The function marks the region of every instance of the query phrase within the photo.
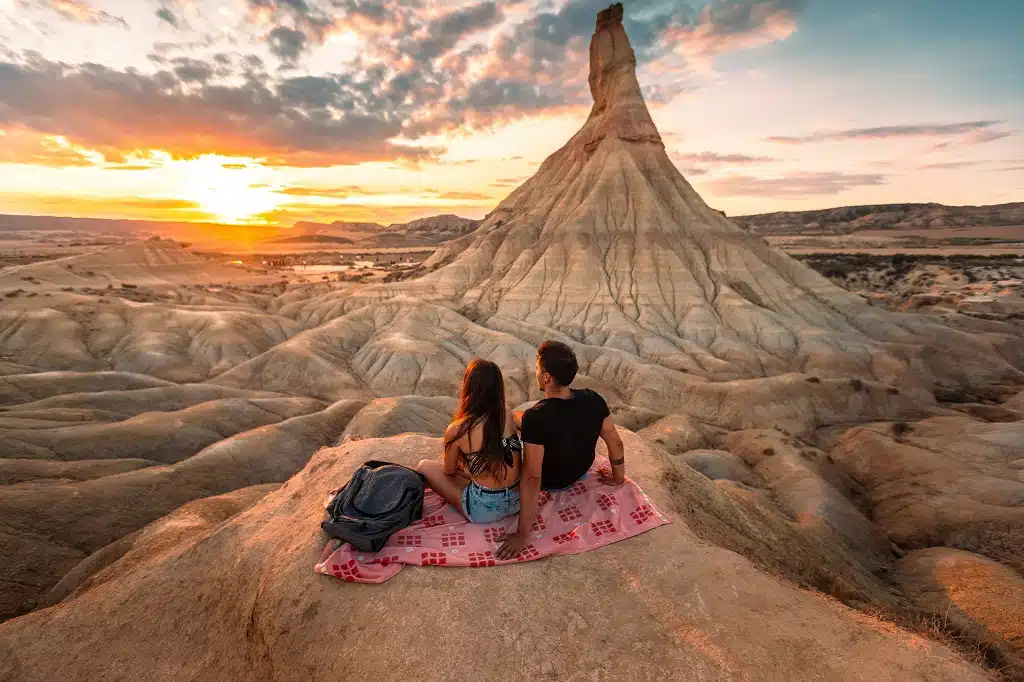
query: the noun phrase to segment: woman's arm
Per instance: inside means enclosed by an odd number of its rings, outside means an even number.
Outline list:
[[[450,476],[455,475],[458,471],[461,453],[460,444],[461,438],[449,443],[442,453],[442,469],[443,473]],[[454,422],[447,427],[444,440],[447,441],[458,434],[459,425]]]

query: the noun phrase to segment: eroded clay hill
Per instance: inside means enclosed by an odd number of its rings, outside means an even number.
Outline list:
[[[238,281],[251,277],[251,273],[243,268],[216,263],[189,252],[176,242],[157,238],[117,247],[99,248],[92,252],[33,264],[10,267],[0,271],[0,290],[23,289],[29,292],[41,286],[73,287],[119,285],[123,283],[151,285],[181,285],[196,282],[210,283]]]
[[[923,315],[893,315],[836,286],[707,206],[672,164],[644,102],[635,74],[635,56],[621,24],[609,15],[592,38],[589,81],[595,104],[585,124],[573,138],[545,161],[537,173],[500,204],[473,234],[445,245],[425,264],[431,271],[416,281],[332,292],[288,305],[286,313],[318,327],[314,332],[224,377],[232,385],[280,387],[300,374],[313,375],[322,358],[347,361],[355,382],[390,386],[394,392],[452,392],[460,351],[479,355],[484,348],[514,348],[498,360],[526,392],[533,354],[519,351],[511,336],[529,346],[553,336],[574,343],[588,377],[621,394],[629,403],[651,409],[680,408],[722,389],[705,384],[798,372],[827,377],[853,377],[897,387],[924,401],[935,387],[957,388],[1024,381],[1024,346],[1012,327],[998,324],[985,334],[964,334]],[[313,386],[320,395],[341,397],[346,386]],[[425,358],[424,349],[439,350],[440,358]],[[281,363],[295,369],[285,377]]]
[[[1024,340],[1012,325],[958,315],[897,314],[875,308],[767,245],[705,204],[670,162],[641,95],[619,5],[598,16],[589,77],[595,106],[581,130],[468,236],[447,244],[428,261],[419,279],[389,284],[227,285],[232,270],[156,242],[90,254],[79,260],[0,270],[0,290],[23,290],[0,301],[0,620],[0,680],[46,680],[71,669],[84,679],[246,679],[368,677],[386,658],[395,677],[449,669],[452,677],[495,676],[492,660],[528,679],[984,679],[983,662],[1011,676],[1024,674],[1024,580]],[[311,571],[324,541],[317,526],[325,491],[338,486],[361,461],[374,457],[410,463],[438,453],[442,433],[466,362],[484,356],[503,367],[510,405],[534,400],[535,345],[551,337],[572,344],[582,362],[578,385],[602,391],[626,440],[630,471],[675,523],[593,553],[498,569],[409,569],[382,587],[348,585]],[[479,655],[461,659],[448,643],[468,644]],[[497,593],[514,606],[489,609]],[[944,635],[956,651],[921,634]]]

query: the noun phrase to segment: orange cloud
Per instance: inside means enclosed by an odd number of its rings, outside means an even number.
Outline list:
[[[401,133],[402,121],[382,114],[333,114],[314,98],[324,87],[334,96],[345,86],[329,78],[305,78],[271,90],[274,84],[256,79],[232,86],[207,84],[185,88],[163,72],[150,77],[135,71],[120,71],[96,64],[85,64],[73,67],[39,58],[20,64],[0,64],[0,108],[10,123],[43,135],[61,135],[75,145],[98,151],[109,161],[123,162],[136,151],[163,150],[175,158],[193,158],[209,153],[264,159],[266,165],[307,167],[340,165],[407,158],[429,158],[436,150],[390,142]]]
[[[214,216],[201,208],[197,202],[181,199],[153,197],[103,197],[68,194],[42,194],[0,193],[0,210],[11,213],[107,218],[123,218],[196,222],[212,221]]]
[[[61,168],[66,167],[87,167],[95,165],[102,160],[102,155],[70,143],[61,136],[42,134],[22,129],[0,129],[0,163],[9,163],[38,165]]]

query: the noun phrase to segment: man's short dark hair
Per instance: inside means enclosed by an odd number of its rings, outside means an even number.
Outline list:
[[[578,361],[575,353],[568,345],[557,341],[546,341],[538,347],[538,356],[542,370],[547,373],[562,387],[567,387],[572,383],[578,371]]]

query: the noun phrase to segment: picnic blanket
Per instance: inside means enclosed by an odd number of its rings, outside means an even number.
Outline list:
[[[392,535],[380,552],[360,552],[347,543],[340,545],[333,539],[327,545],[313,570],[351,582],[382,583],[399,573],[405,565],[482,567],[536,560],[545,557],[580,553],[635,536],[670,521],[632,479],[617,487],[606,486],[597,479],[596,470],[607,465],[607,459],[600,458],[583,479],[567,490],[540,494],[538,512],[533,522],[531,541],[517,558],[501,561],[494,555],[507,534],[517,528],[518,516],[512,516],[493,523],[472,524],[429,488],[425,494],[423,519]]]

